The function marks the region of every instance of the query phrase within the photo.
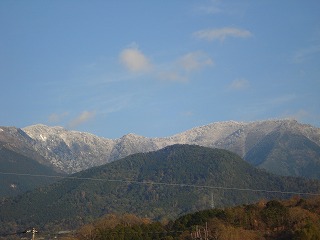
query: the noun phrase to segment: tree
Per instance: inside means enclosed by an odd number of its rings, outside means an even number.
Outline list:
[[[267,226],[273,230],[277,228],[282,228],[286,226],[288,215],[288,208],[284,206],[281,202],[274,200],[272,200],[267,203],[265,208],[263,209],[261,213],[263,221],[265,222]]]

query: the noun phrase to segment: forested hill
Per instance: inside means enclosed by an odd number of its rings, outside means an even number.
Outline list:
[[[0,179],[0,197],[15,196],[25,192],[47,184],[53,183],[55,180],[55,178],[43,178],[39,181],[37,178],[28,176],[28,174],[39,175],[51,175],[55,176],[61,174],[46,166],[41,164],[35,160],[31,158],[3,146],[2,147],[0,142],[0,172],[1,170]]]
[[[307,192],[320,193],[320,182],[278,176],[256,169],[235,154],[225,150],[188,145],[174,145],[154,152],[135,154],[114,162],[78,173],[48,187],[43,187],[2,203],[0,207],[1,225],[2,231],[10,231],[27,228],[31,226],[43,229],[51,229],[61,226],[69,228],[73,228],[107,213],[133,213],[139,216],[148,217],[152,219],[173,219],[182,214],[208,208],[213,204],[218,207],[254,202],[262,198],[283,198],[290,197],[290,194],[276,192]],[[254,191],[256,190],[269,190],[267,191]]]

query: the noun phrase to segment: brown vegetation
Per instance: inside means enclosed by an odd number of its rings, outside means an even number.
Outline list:
[[[162,239],[167,240],[182,239],[240,240],[261,240],[282,239],[307,240],[320,239],[320,197],[305,199],[299,197],[295,197],[285,201],[276,201],[278,200],[266,201],[263,200],[255,204],[239,206],[225,209],[212,209],[185,215],[173,221],[167,223],[151,222],[149,219],[141,218],[131,214],[120,215],[108,215],[95,221],[94,223],[81,227],[74,236],[65,239],[93,240],[108,239]]]

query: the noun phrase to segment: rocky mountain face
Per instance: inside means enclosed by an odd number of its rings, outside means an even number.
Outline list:
[[[88,133],[69,131],[61,127],[50,127],[43,125],[35,125],[22,129],[33,141],[33,147],[36,151],[47,159],[48,159],[51,165],[67,173],[77,172],[88,168],[106,163],[110,157],[110,150],[114,148],[114,141],[112,140],[101,138]]]
[[[291,168],[294,168],[294,162],[300,162],[307,151],[308,159],[303,160],[308,162],[312,161],[314,167],[320,168],[320,129],[309,125],[302,124],[294,120],[266,120],[268,121],[246,122],[238,122],[232,121],[222,122],[218,122],[195,128],[169,137],[161,138],[149,138],[132,134],[128,134],[118,139],[109,139],[103,138],[87,133],[73,131],[69,131],[61,127],[50,127],[43,125],[36,125],[14,130],[19,133],[18,140],[13,140],[22,144],[26,148],[26,152],[33,149],[39,155],[38,159],[43,163],[43,159],[47,159],[45,163],[65,173],[72,173],[87,169],[94,166],[98,166],[127,156],[136,153],[154,151],[173,144],[192,144],[206,147],[226,149],[231,151],[244,158],[256,166],[264,168],[272,172],[276,172],[285,175],[290,175],[299,176],[300,173],[294,170],[283,169],[283,164],[281,152],[291,152],[294,156],[298,153],[301,157],[291,162],[291,156],[286,156],[286,162],[290,162]],[[308,142],[311,144],[305,144],[306,148],[295,149],[296,153],[292,152],[297,144],[284,144],[292,138],[273,137],[279,133],[282,137],[284,133],[293,134],[296,138],[303,139],[304,143]],[[264,143],[269,141],[277,143],[273,147]],[[16,139],[16,135],[12,134],[8,139]],[[272,149],[266,152],[267,146]],[[315,178],[320,178],[320,170],[319,173]],[[3,132],[0,132],[0,140]]]

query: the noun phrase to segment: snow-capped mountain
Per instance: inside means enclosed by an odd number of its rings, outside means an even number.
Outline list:
[[[112,140],[101,138],[91,134],[87,133],[73,131],[69,131],[61,127],[50,127],[43,125],[32,125],[34,126],[27,127],[23,129],[34,142],[33,146],[36,151],[50,161],[50,164],[63,171],[68,173],[72,173],[108,162],[110,155],[110,151],[114,146],[114,141]]]
[[[302,124],[294,120],[266,120],[268,121],[246,122],[238,122],[232,121],[222,122],[218,122],[195,128],[169,137],[161,138],[149,138],[132,134],[128,134],[118,139],[108,139],[99,137],[88,133],[73,131],[69,131],[61,127],[50,127],[43,125],[34,125],[22,129],[32,141],[31,142],[34,149],[42,156],[47,159],[51,165],[67,173],[74,173],[95,166],[101,165],[129,155],[140,152],[145,152],[157,150],[169,145],[178,144],[191,144],[209,147],[226,149],[236,153],[242,157],[246,158],[246,155],[268,136],[274,132],[289,132],[296,135],[302,136],[320,148],[320,129],[309,125]],[[255,156],[259,157],[259,151]]]

